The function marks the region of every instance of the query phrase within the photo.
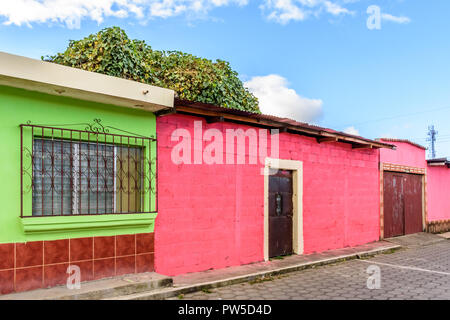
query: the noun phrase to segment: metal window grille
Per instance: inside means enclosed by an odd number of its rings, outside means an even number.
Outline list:
[[[156,180],[156,152],[151,149],[156,149],[156,139],[148,137],[113,134],[96,119],[97,126],[87,125],[85,130],[77,130],[27,124],[21,125],[21,217],[38,216],[82,215],[140,213],[157,212],[157,193],[154,185]],[[31,199],[31,207],[29,203],[26,199]]]

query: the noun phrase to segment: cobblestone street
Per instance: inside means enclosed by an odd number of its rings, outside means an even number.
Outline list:
[[[422,247],[407,248],[388,254],[382,254],[366,260],[354,260],[291,273],[266,279],[188,294],[172,299],[221,299],[225,300],[244,299],[284,299],[334,299],[379,299],[383,300],[390,299],[450,299],[450,241],[446,241]],[[370,276],[366,269],[373,264],[381,269],[381,284],[380,289],[368,289],[367,281]]]

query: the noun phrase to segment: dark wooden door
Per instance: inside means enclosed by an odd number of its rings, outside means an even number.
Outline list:
[[[387,238],[420,232],[423,231],[422,222],[422,176],[404,173],[388,172],[384,172],[384,237]]]
[[[404,204],[405,208],[405,234],[411,234],[421,232],[423,231],[423,223],[422,214],[423,210],[422,199],[422,176],[409,174],[405,180]]]
[[[285,170],[279,170],[277,174],[269,176],[269,256],[272,257],[287,255],[292,254],[293,250],[292,240],[293,238],[293,195],[292,172]]]
[[[384,237],[387,238],[404,235],[404,220],[403,181],[403,175],[399,173],[389,172],[385,172],[384,175]]]

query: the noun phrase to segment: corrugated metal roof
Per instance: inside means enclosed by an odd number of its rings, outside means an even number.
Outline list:
[[[407,143],[422,149],[427,150],[427,148],[421,145],[411,141],[407,139],[403,139],[389,138],[379,138],[381,139],[377,139],[377,140],[389,142],[396,142]]]
[[[446,166],[450,168],[450,161],[446,158],[439,158],[435,159],[431,159],[427,160],[427,162],[429,165],[440,166]]]
[[[270,122],[274,128],[278,128],[289,127],[289,129],[293,129],[306,130],[304,134],[308,134],[320,137],[330,137],[335,136],[343,140],[343,142],[359,143],[365,145],[371,145],[378,148],[382,147],[386,148],[395,149],[395,146],[387,143],[369,139],[359,136],[353,135],[327,128],[293,120],[293,119],[277,117],[277,116],[256,113],[240,110],[226,108],[214,105],[177,99],[175,101],[175,108],[180,107],[189,107],[197,110],[224,115],[231,115],[240,116],[244,118],[260,121]]]

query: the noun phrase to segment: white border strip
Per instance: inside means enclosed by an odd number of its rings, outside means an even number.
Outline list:
[[[396,268],[410,270],[437,274],[446,275],[450,276],[450,273],[446,272],[431,270],[414,267],[398,265],[386,263],[372,261],[370,260],[357,260],[363,262],[370,264],[377,265],[382,265],[391,267]]]
[[[294,160],[286,160],[267,158],[265,159],[264,178],[264,260],[269,261],[269,207],[268,203],[269,185],[269,177],[271,173],[271,169],[293,170],[293,250],[295,254],[303,254],[304,250],[303,227],[303,162]]]

